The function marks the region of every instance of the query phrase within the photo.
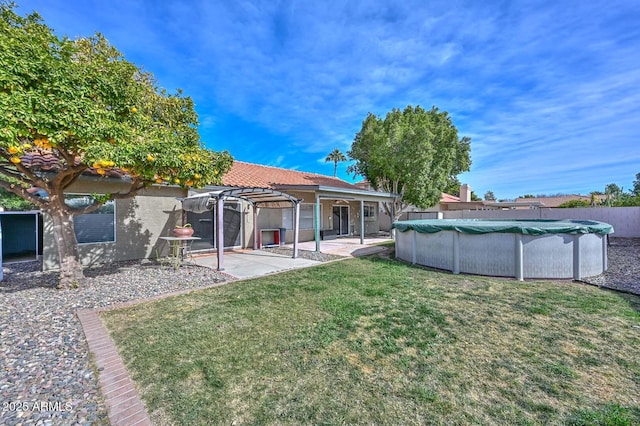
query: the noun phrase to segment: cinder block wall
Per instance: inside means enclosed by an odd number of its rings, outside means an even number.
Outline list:
[[[603,222],[610,224],[614,227],[614,232],[613,237],[632,238],[640,238],[640,207],[598,207],[594,208],[550,208],[519,210],[481,210],[447,211],[443,212],[443,219],[471,219],[475,218],[480,219],[562,219],[593,220]]]

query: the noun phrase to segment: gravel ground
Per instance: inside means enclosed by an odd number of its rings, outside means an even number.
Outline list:
[[[313,260],[321,262],[325,262],[342,258],[342,256],[313,251],[303,250],[298,250],[298,257],[309,260]],[[272,247],[268,248],[264,248],[261,250],[270,252],[276,254],[284,255],[289,257],[293,255],[293,249],[285,247]]]
[[[120,263],[85,271],[87,277],[79,290],[56,290],[57,274],[37,272],[38,262],[4,265],[5,280],[0,285],[0,425],[33,425],[108,424],[106,409],[99,390],[96,374],[92,369],[86,341],[75,312],[82,308],[97,308],[183,289],[203,287],[230,278],[211,269],[195,266],[186,266],[178,270],[151,262],[138,262]]]
[[[600,275],[583,279],[584,282],[602,287],[613,289],[630,293],[640,295],[640,238],[611,238],[608,249],[608,270],[604,273]]]
[[[105,404],[100,394],[96,375],[92,368],[85,339],[75,312],[83,308],[96,308],[188,288],[197,288],[228,280],[228,276],[204,267],[186,266],[178,271],[151,261],[120,263],[85,271],[87,277],[79,290],[56,290],[57,274],[37,272],[39,264],[35,262],[6,265],[4,269],[5,279],[0,286],[0,425],[37,425],[108,424]],[[640,239],[618,239],[611,239],[609,250],[609,270],[604,274],[583,280],[589,284],[640,294]],[[300,257],[321,261],[330,261],[341,256],[299,250]],[[291,248],[273,248],[268,250],[275,253],[291,255]]]

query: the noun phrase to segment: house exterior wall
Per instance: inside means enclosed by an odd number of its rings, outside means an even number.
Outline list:
[[[182,223],[185,216],[178,198],[187,197],[187,191],[177,187],[153,186],[142,191],[134,198],[115,201],[115,241],[109,242],[79,244],[78,248],[81,261],[85,266],[111,262],[148,258],[161,257],[168,254],[168,244],[159,238],[163,236],[172,236],[171,232],[175,226]],[[332,212],[334,205],[349,205],[349,235],[360,235],[360,201],[346,200],[344,190],[328,191],[322,193],[321,205],[320,230],[328,230],[333,228]],[[111,193],[128,190],[128,183],[102,178],[87,177],[82,178],[71,186],[66,193],[72,194]],[[58,255],[53,233],[51,217],[43,213],[43,270],[54,270],[59,268]],[[249,203],[240,200],[242,208],[242,223],[241,246],[247,248],[253,247],[254,234],[253,211]],[[297,190],[285,191],[294,197],[303,200],[303,204],[312,205],[316,203],[316,191]],[[365,220],[365,235],[377,233],[380,229],[381,214],[379,208],[375,220]],[[311,241],[315,239],[315,229],[300,229],[298,241]],[[377,204],[379,197],[375,194],[358,194],[355,198],[363,198],[369,204]],[[287,231],[285,242],[292,243],[295,235],[292,229]],[[278,225],[273,227],[279,228],[282,224],[281,220]]]
[[[186,191],[176,187],[151,187],[140,192],[135,198],[115,201],[115,242],[78,244],[81,262],[86,266],[117,261],[140,259],[166,255],[169,251],[166,243],[158,238],[162,236],[170,236],[174,227],[182,222],[182,213],[181,204],[175,197],[186,197]],[[43,214],[43,270],[54,270],[59,269],[58,255],[53,233],[51,220],[48,214]],[[107,193],[125,189],[127,185],[89,180],[76,182],[67,192],[76,194]]]
[[[360,208],[360,201],[349,201],[338,199],[324,198],[324,194],[320,201],[321,208],[320,221],[320,230],[329,230],[333,229],[333,206],[349,206],[349,235],[360,235],[360,217],[361,213]],[[301,199],[303,205],[315,205],[316,197],[316,193],[312,191],[286,191],[286,193],[298,199]],[[383,214],[378,211],[376,216],[373,220],[365,219],[365,235],[378,233],[381,229],[380,220],[384,219]],[[245,247],[252,247],[253,243],[253,214],[251,210],[246,217]],[[300,229],[299,234],[299,242],[312,241],[316,238],[314,229]],[[271,213],[273,219],[268,226],[270,228],[277,228],[283,225],[280,220],[282,213]],[[288,229],[285,238],[285,243],[292,243],[294,238],[294,234],[292,229]],[[372,201],[366,201],[365,204],[374,205],[379,209],[379,203]],[[390,229],[390,222],[387,218],[388,223],[387,230]]]

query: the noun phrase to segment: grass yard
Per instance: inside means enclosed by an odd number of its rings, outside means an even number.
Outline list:
[[[570,282],[525,282],[434,272],[379,258],[359,258],[247,281],[102,314],[156,424],[327,424],[530,424],[625,425],[640,424],[640,299]]]

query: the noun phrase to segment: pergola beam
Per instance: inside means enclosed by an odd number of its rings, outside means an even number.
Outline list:
[[[258,249],[258,233],[257,216],[259,207],[272,208],[285,208],[292,207],[294,211],[294,239],[293,258],[297,258],[298,254],[300,203],[302,201],[288,194],[279,191],[266,188],[234,188],[197,195],[180,199],[183,203],[183,209],[198,212],[209,210],[215,207],[216,211],[216,227],[215,231],[216,235],[217,255],[217,270],[224,271],[224,203],[226,198],[234,198],[243,200],[250,203],[253,208],[254,238],[253,244],[254,249]],[[185,207],[185,200],[191,201],[203,197],[207,197],[208,194],[209,198],[205,203],[195,202],[188,203]],[[214,205],[211,204],[212,200]]]

